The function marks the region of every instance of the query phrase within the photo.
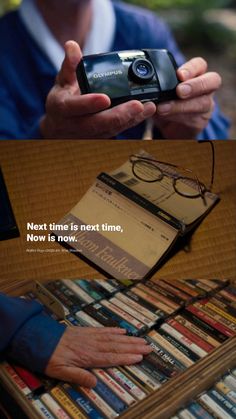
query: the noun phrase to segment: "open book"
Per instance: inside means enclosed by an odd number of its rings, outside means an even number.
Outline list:
[[[69,245],[73,250],[111,276],[117,279],[140,279],[146,277],[160,262],[180,235],[184,235],[192,229],[210,210],[219,199],[217,195],[205,191],[204,197],[191,198],[178,194],[173,187],[173,177],[177,177],[177,172],[169,165],[161,164],[161,169],[166,175],[160,180],[150,183],[139,179],[132,171],[132,163],[128,160],[122,166],[108,174],[100,173],[95,182],[83,197],[69,213],[65,215],[59,223],[68,226],[67,231],[54,232],[59,242]],[[180,179],[177,186],[185,196],[198,195],[197,184],[189,179]],[[153,157],[140,150],[138,155],[142,157]],[[148,167],[148,173],[140,175],[151,176],[152,167]],[[108,231],[109,226],[113,226],[115,231]]]

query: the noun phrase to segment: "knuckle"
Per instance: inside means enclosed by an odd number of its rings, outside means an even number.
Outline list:
[[[118,360],[117,354],[113,353],[110,353],[107,357],[108,362],[113,365],[117,364]]]
[[[124,123],[124,118],[121,113],[118,113],[118,112],[114,115],[113,120],[112,126],[113,124],[113,129],[114,129],[119,132],[120,131],[123,129]]]
[[[46,105],[46,110],[50,112],[52,114],[58,115],[63,115],[65,111],[65,102],[63,97],[55,91],[51,91],[48,96],[47,98]]]
[[[206,80],[202,77],[199,77],[199,92],[200,94],[204,94],[206,93],[208,89],[207,88],[207,84]]]
[[[202,57],[197,57],[198,61],[199,61],[199,65],[203,68],[205,69],[205,72],[207,70],[208,66],[208,64],[206,60]]]
[[[91,383],[93,387],[96,383],[97,381],[95,376],[91,374],[82,374],[84,375],[80,377],[81,384],[85,387],[91,387]],[[92,379],[92,383],[91,381]]]
[[[112,343],[111,348],[112,352],[115,354],[119,354],[120,352],[119,347],[117,345],[113,344]]]
[[[207,112],[211,109],[213,100],[212,99],[211,97],[207,95],[203,95],[201,98],[201,107],[203,112]]]
[[[202,114],[200,120],[199,119],[199,124],[200,124],[204,126],[207,124],[211,117],[211,112],[207,112],[209,113]]]
[[[62,115],[65,115],[66,114],[66,110],[67,108],[66,103],[64,98],[60,96],[58,96],[56,103],[56,112],[57,112]]]
[[[138,115],[134,117],[129,120],[128,127],[130,128],[137,125],[143,121],[144,119],[144,117],[143,116],[139,114],[140,115]]]
[[[189,61],[185,64],[185,68],[189,71],[191,78],[192,76],[195,72],[195,68],[194,59]]]
[[[172,108],[172,113],[173,115],[184,114],[189,112],[189,103],[190,102],[182,100],[184,101],[181,101]]]

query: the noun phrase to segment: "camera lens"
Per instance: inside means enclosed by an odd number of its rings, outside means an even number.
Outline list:
[[[144,75],[144,77],[148,75],[149,71],[149,69],[147,65],[145,64],[140,63],[136,68],[136,70],[139,75],[139,76],[143,77]]]
[[[152,79],[154,75],[154,70],[153,66],[151,62],[145,59],[136,59],[131,65],[129,71],[129,76],[137,83],[146,83],[152,80]]]

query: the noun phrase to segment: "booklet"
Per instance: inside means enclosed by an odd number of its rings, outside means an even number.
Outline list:
[[[111,277],[118,279],[139,279],[147,277],[159,264],[178,238],[193,229],[218,201],[219,197],[213,193],[205,192],[204,196],[192,197],[198,195],[198,185],[188,177],[178,179],[178,190],[181,194],[177,193],[173,185],[176,179],[184,174],[179,173],[170,165],[142,161],[135,166],[135,174],[133,163],[129,160],[120,167],[110,173],[100,173],[92,186],[72,210],[61,219],[59,223],[67,227],[66,231],[53,231],[59,242],[67,245],[78,254],[87,259]],[[142,150],[138,154],[139,158],[154,158]],[[151,181],[156,178],[160,170],[164,175],[161,180]],[[68,235],[71,239],[68,244]]]

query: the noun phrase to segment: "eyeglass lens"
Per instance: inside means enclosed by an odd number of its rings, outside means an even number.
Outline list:
[[[183,176],[177,177],[173,174],[164,172],[159,166],[158,168],[158,163],[154,163],[150,161],[140,159],[133,162],[133,172],[136,177],[141,180],[145,182],[149,182],[149,183],[158,181],[162,180],[164,176],[167,176],[173,180],[173,186],[175,191],[181,195],[186,197],[193,198],[200,196],[198,182],[194,179],[189,177]],[[205,189],[204,184],[201,184],[204,191]]]

